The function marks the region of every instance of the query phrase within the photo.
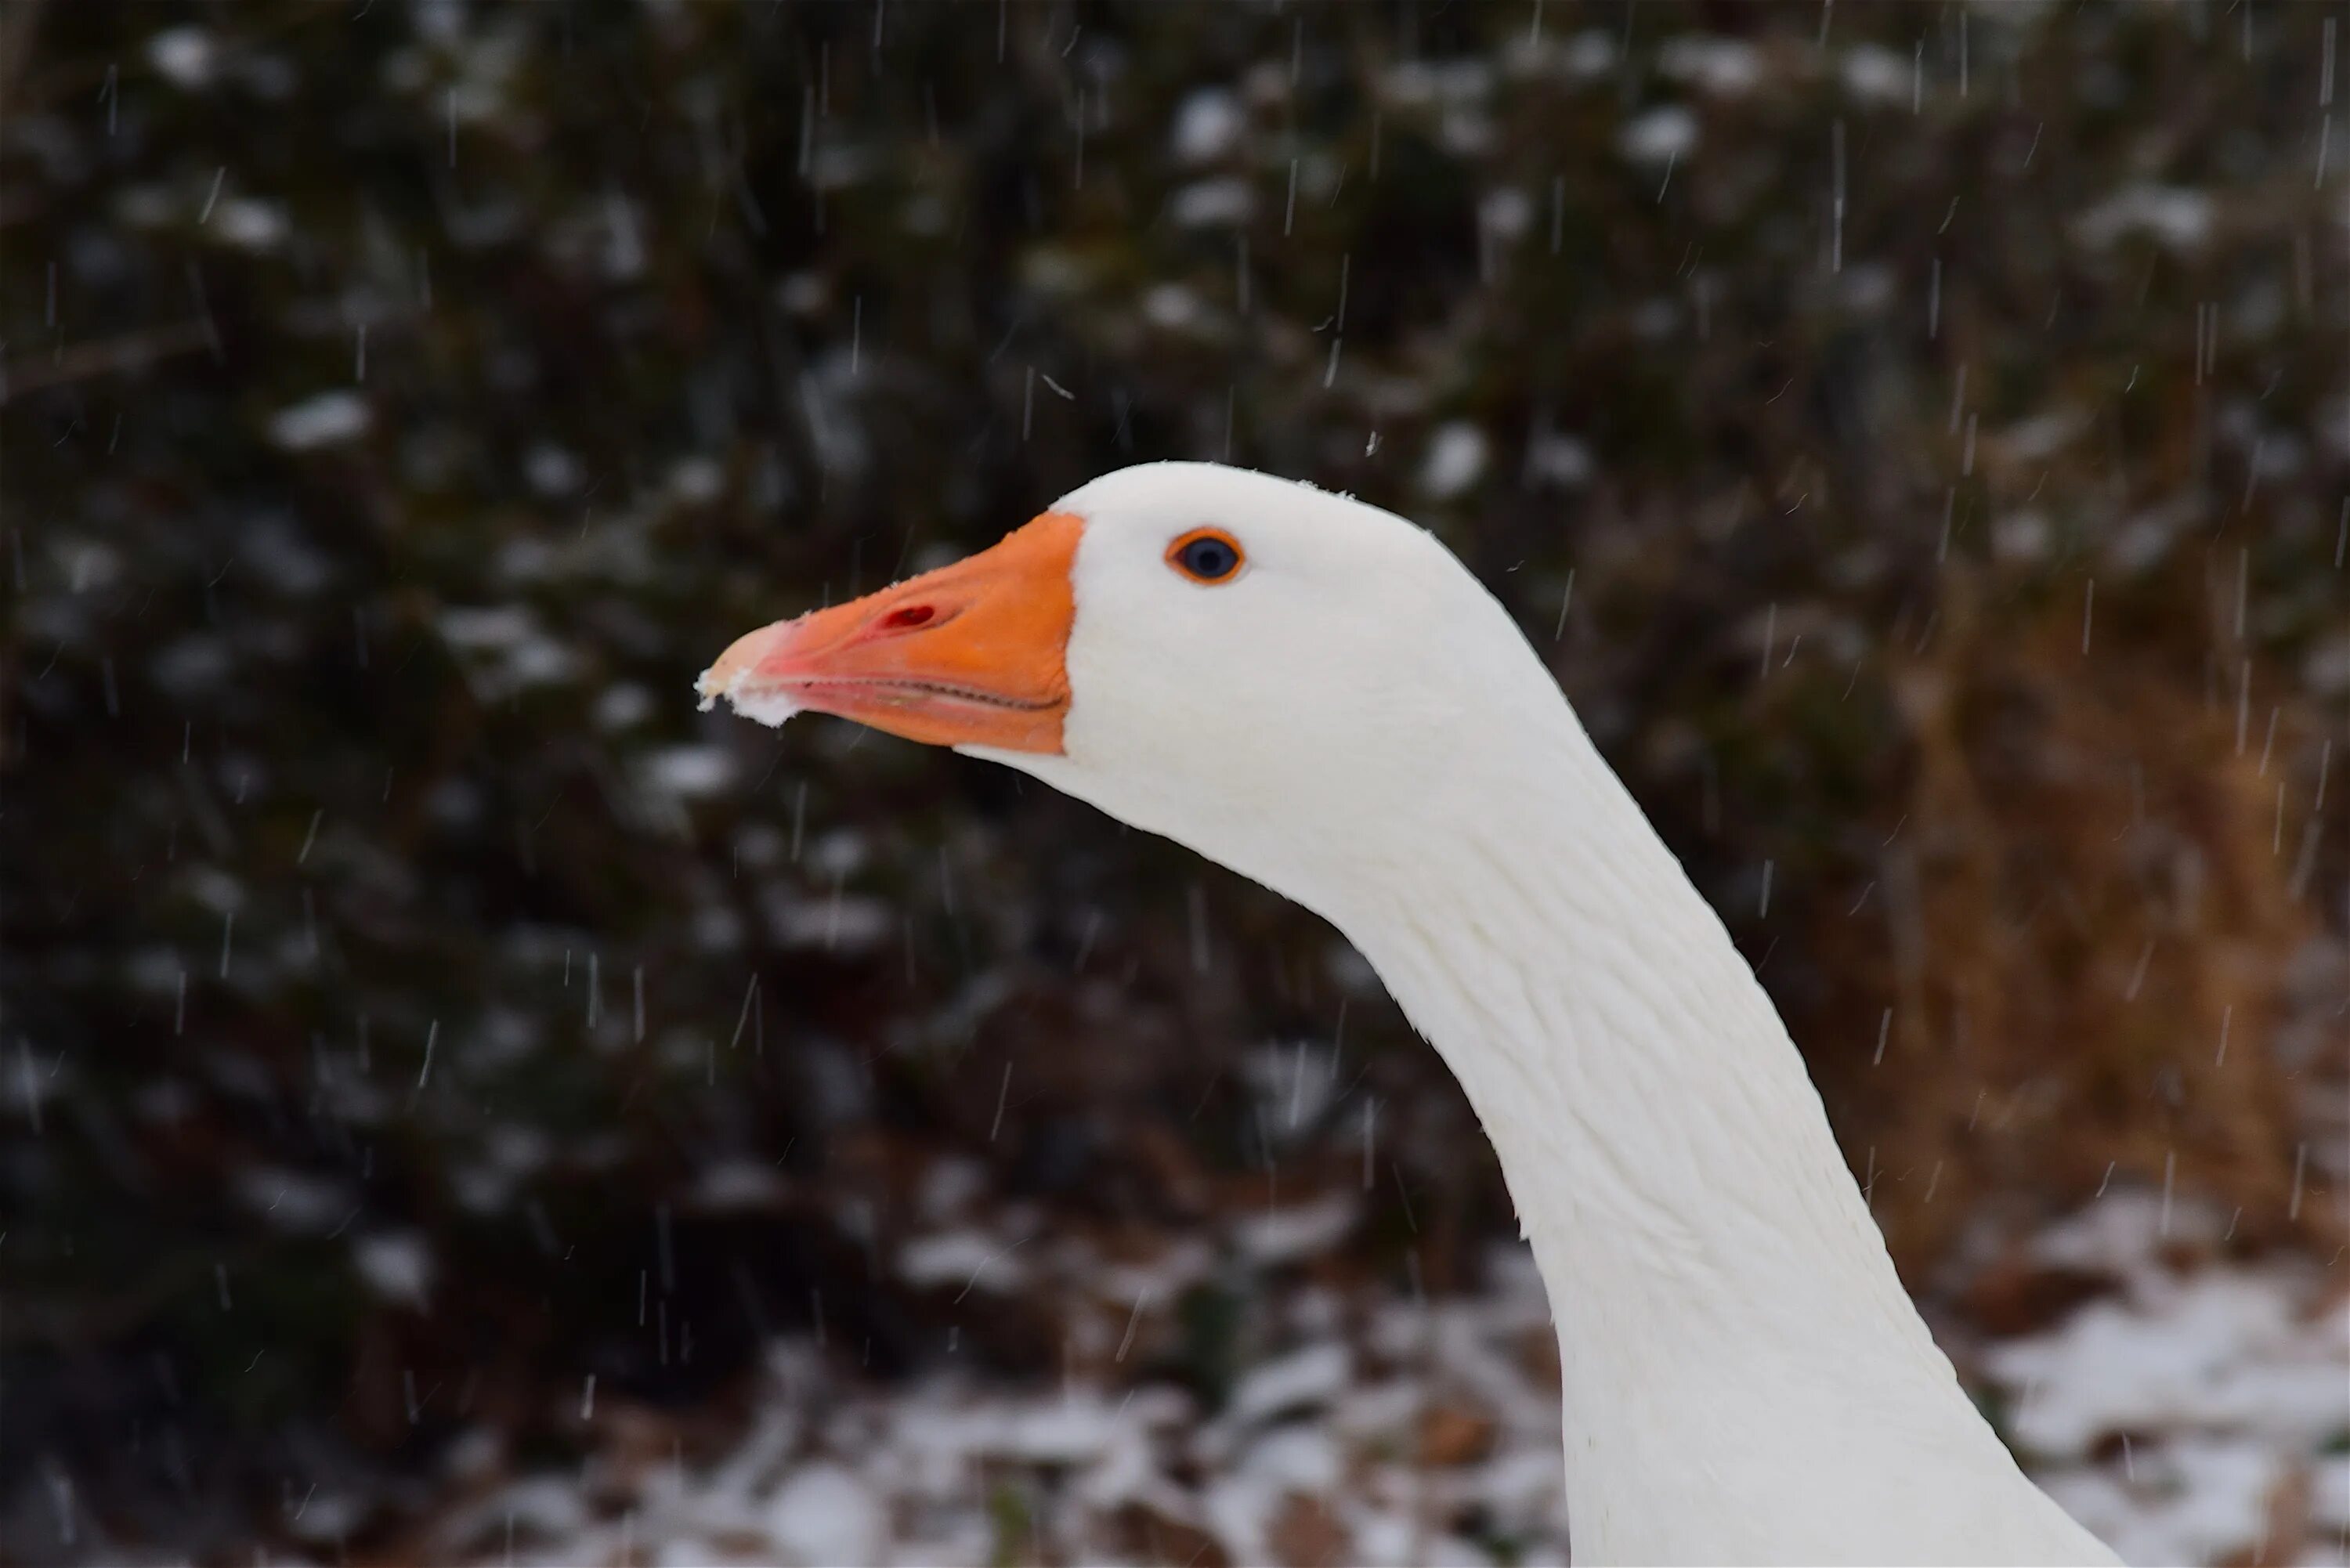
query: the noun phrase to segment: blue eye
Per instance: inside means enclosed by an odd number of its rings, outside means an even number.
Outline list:
[[[1222,583],[1236,576],[1245,558],[1236,541],[1221,530],[1202,527],[1182,535],[1170,547],[1167,557],[1171,566],[1195,581],[1208,586]]]

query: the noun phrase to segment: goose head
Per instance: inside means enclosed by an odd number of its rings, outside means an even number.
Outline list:
[[[1298,483],[1204,463],[1154,463],[1097,479],[985,551],[886,589],[743,636],[702,677],[702,696],[772,723],[809,708],[1017,767],[1133,825],[1170,837],[1315,909],[1347,934],[1451,1064],[1493,1141],[1557,1311],[1575,1551],[1596,1561],[2114,1561],[2019,1473],[1908,1304],[1784,1028],[1717,919],[1587,740],[1548,671],[1503,608],[1435,537],[1394,514]]]
[[[1556,689],[1501,606],[1432,535],[1395,514],[1300,483],[1209,463],[1159,462],[1118,471],[1081,487],[989,549],[868,596],[755,630],[735,641],[701,678],[702,695],[770,723],[811,709],[1011,765],[1144,829],[1165,835],[1334,917],[1341,888],[1466,795],[1464,771],[1565,711]]]

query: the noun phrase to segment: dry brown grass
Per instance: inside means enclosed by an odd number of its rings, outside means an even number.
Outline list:
[[[2112,1177],[2174,1186],[2235,1208],[2239,1241],[2278,1240],[2286,1230],[2296,1126],[2291,1088],[2270,1044],[2283,1012],[2285,968],[2314,922],[2288,889],[2292,844],[2275,849],[2277,761],[2263,763],[2261,723],[2241,745],[2232,690],[2217,702],[2155,649],[2082,651],[2078,607],[1991,612],[1962,580],[1944,597],[1944,630],[1891,677],[1907,735],[1906,815],[1882,855],[1876,920],[1824,913],[1814,940],[1836,990],[1809,1039],[1848,1042],[1815,1062],[1863,1173],[1874,1172],[1874,1209],[1905,1264],[1939,1253],[1967,1217],[2086,1199]],[[1880,1061],[1875,1060],[1880,1007],[1890,997],[1895,1012]],[[2304,1200],[2299,1224],[2315,1225],[2331,1206]]]

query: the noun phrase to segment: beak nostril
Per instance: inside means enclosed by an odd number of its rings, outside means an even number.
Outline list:
[[[931,623],[935,618],[935,608],[927,603],[916,603],[899,607],[883,617],[877,624],[877,629],[887,632],[910,630]]]

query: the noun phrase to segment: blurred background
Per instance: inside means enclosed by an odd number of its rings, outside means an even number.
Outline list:
[[[1097,472],[1149,458],[1218,458],[1352,491],[1432,526],[1513,610],[1783,1009],[1907,1280],[1993,1421],[2065,1504],[2138,1562],[2350,1562],[2350,1350],[2345,1350],[2350,405],[2343,7],[2319,5],[1121,4],[1036,0],[709,5],[10,1],[0,12],[0,1556],[11,1562],[1534,1563],[1563,1558],[1555,1346],[1493,1158],[1445,1071],[1334,932],[1256,887],[991,767],[816,718],[775,732],[694,709],[691,679],[736,633],[985,545]]]

